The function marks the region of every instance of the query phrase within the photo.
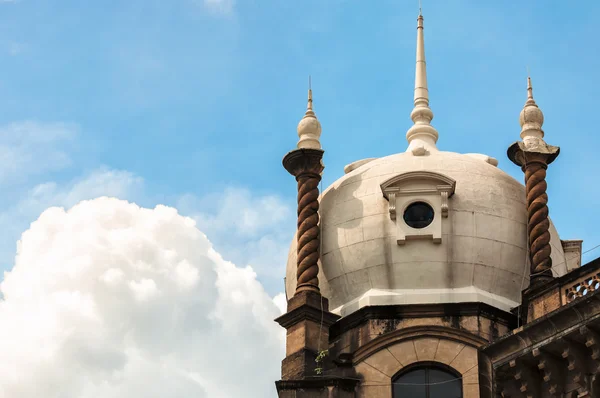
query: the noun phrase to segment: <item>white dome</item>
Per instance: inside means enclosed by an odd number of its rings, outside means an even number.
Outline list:
[[[322,253],[319,279],[321,291],[330,301],[330,309],[344,316],[364,306],[377,305],[456,302],[483,302],[507,311],[520,303],[522,289],[528,285],[529,266],[527,257],[526,212],[524,186],[498,168],[485,161],[486,157],[444,152],[432,152],[425,157],[406,152],[370,161],[361,165],[338,180],[323,192],[321,200],[322,238]],[[402,173],[416,171],[440,173],[456,181],[455,193],[448,201],[448,217],[442,220],[442,243],[435,243],[430,239],[408,240],[403,246],[397,243],[397,221],[391,220],[388,202],[382,193],[380,185],[387,180]],[[567,272],[562,246],[555,228],[551,224],[550,229],[554,272],[557,277]],[[296,284],[296,238],[289,251],[286,278],[286,289],[289,297],[294,293]]]

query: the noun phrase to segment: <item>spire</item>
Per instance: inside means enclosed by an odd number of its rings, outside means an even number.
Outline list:
[[[540,110],[533,97],[533,91],[530,77],[528,75],[527,82],[527,99],[523,109],[521,112],[519,121],[522,129],[520,135],[523,140],[533,137],[541,139],[544,137],[544,133],[542,129],[544,118],[542,111]]]
[[[297,146],[299,148],[304,148],[321,149],[321,145],[319,140],[321,133],[321,125],[317,118],[315,113],[313,110],[313,104],[311,83],[311,79],[309,75],[308,103],[306,113],[300,122],[297,128],[299,139]]]
[[[414,124],[407,132],[406,137],[409,143],[407,151],[422,155],[429,151],[437,151],[436,143],[438,138],[438,132],[430,123],[433,118],[433,113],[429,106],[429,98],[427,81],[425,51],[424,45],[423,18],[420,7],[417,22],[417,38],[416,61],[415,86],[414,93],[414,108],[410,116]]]

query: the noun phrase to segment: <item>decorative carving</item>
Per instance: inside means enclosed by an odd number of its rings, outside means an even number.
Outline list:
[[[415,171],[400,174],[387,180],[381,184],[381,187],[384,197],[389,200],[388,194],[394,192],[403,195],[418,193],[439,193],[443,191],[449,191],[449,197],[453,195],[455,190],[456,181],[451,178],[439,173],[426,171]],[[432,184],[431,188],[412,188],[406,186],[414,182],[429,182]]]
[[[586,326],[580,327],[580,332],[585,339],[585,346],[590,350],[590,356],[592,360],[596,361],[600,359],[600,337],[598,333]]]
[[[549,226],[550,226],[548,215],[548,197],[546,192],[547,186],[545,179],[547,166],[544,161],[539,160],[534,162],[530,161],[523,166],[525,174],[527,207],[528,217],[528,228],[530,255],[530,262],[531,266],[530,271],[532,279],[539,279],[552,278],[552,265]]]
[[[503,398],[515,398],[520,397],[522,396],[518,388],[517,383],[516,381],[505,381],[503,385],[500,388],[500,397]]]
[[[600,271],[592,275],[587,275],[566,289],[564,290],[565,302],[571,302],[576,299],[581,298],[595,291],[600,289]]]
[[[526,397],[536,398],[541,396],[539,392],[539,387],[540,383],[539,376],[529,368],[526,364],[522,364],[513,359],[508,365],[515,370],[514,378],[519,384],[519,388],[520,392],[525,394]]]
[[[445,218],[449,217],[448,216],[448,198],[449,194],[448,191],[442,191],[441,194],[442,202],[441,206],[442,216]]]
[[[499,393],[499,397],[504,398],[516,398],[522,396],[519,390],[519,384],[514,380],[502,380],[501,385],[497,387]]]
[[[283,164],[287,171],[295,176],[298,184],[297,235],[297,283],[296,292],[307,290],[319,292],[318,267],[320,239],[319,213],[319,191],[318,187],[323,169],[322,158],[324,151],[319,149],[309,149],[305,148],[295,150],[287,154],[283,160]]]
[[[424,146],[416,146],[411,151],[414,156],[424,156],[430,153],[429,152]]]
[[[456,184],[455,180],[442,174],[428,171],[414,171],[400,174],[387,180],[381,184],[382,193],[389,203],[390,219],[396,222],[397,232],[397,244],[404,244],[407,238],[411,239],[420,238],[431,239],[436,243],[440,243],[442,238],[441,218],[436,216],[440,214],[442,218],[448,218],[449,208],[448,200],[454,193]],[[407,206],[418,201],[425,202],[434,209],[434,219],[428,226],[418,229],[412,228],[403,222],[404,218],[396,214],[405,210]]]
[[[396,193],[390,193],[389,196],[389,207],[390,217],[392,220],[396,220]]]
[[[563,340],[563,347],[561,355],[567,362],[568,378],[570,383],[577,385],[580,388],[585,388],[587,384],[585,374],[587,361],[584,350],[578,343],[567,340]]]
[[[546,176],[546,170],[549,164],[555,159],[559,152],[559,148],[546,145],[543,140],[534,145],[529,142],[516,142],[508,150],[509,159],[520,166],[525,174],[525,187],[528,222],[528,240],[530,260],[530,279],[532,285],[553,279],[549,226],[550,226],[548,204]]]
[[[537,368],[541,371],[542,375],[543,384],[547,393],[553,397],[561,396],[564,391],[563,381],[564,381],[563,369],[564,367],[559,361],[549,354],[541,351],[538,347],[532,351],[533,356],[538,360]]]

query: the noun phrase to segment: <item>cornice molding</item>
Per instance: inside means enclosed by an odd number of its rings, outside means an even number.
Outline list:
[[[428,171],[413,171],[400,174],[387,180],[380,185],[382,191],[385,198],[389,201],[389,196],[392,192],[396,195],[407,195],[429,193],[436,193],[447,192],[450,198],[455,192],[456,181],[453,179],[440,173]],[[423,182],[428,180],[431,184],[431,189],[403,189],[402,187],[412,182]]]
[[[442,317],[463,316],[483,316],[493,321],[504,325],[511,329],[517,326],[517,317],[513,314],[501,310],[485,303],[477,302],[468,302],[464,303],[417,304],[374,306],[364,307],[341,319],[331,326],[330,331],[330,339],[332,340],[351,330],[360,326],[370,320],[399,319],[412,319]]]

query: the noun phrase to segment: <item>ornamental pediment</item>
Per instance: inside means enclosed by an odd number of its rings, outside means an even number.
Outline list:
[[[390,218],[396,223],[397,231],[397,244],[404,244],[407,239],[431,239],[436,243],[440,243],[442,238],[442,219],[447,218],[449,209],[448,200],[454,193],[456,184],[455,180],[443,174],[429,171],[415,171],[400,174],[389,179],[381,184],[381,189],[384,197],[388,200]]]

